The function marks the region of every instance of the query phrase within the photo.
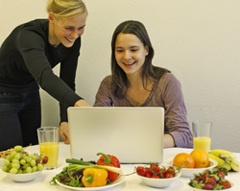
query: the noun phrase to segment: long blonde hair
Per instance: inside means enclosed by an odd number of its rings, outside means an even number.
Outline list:
[[[55,17],[58,18],[66,18],[74,16],[78,14],[81,14],[87,12],[87,9],[85,3],[81,0],[48,0],[47,5],[47,12],[50,13],[50,12],[54,13]]]

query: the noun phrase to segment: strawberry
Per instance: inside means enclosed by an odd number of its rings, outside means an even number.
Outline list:
[[[217,175],[223,179],[224,179],[227,174],[227,172],[225,168],[224,169],[220,169],[217,171]]]
[[[231,186],[230,182],[227,180],[225,180],[219,183],[221,184],[219,185],[223,186],[224,189],[230,188]]]
[[[206,181],[210,174],[208,171],[205,171],[202,175],[201,177],[204,183]]]
[[[195,183],[200,183],[202,180],[203,179],[199,176],[195,176],[197,177],[194,177],[193,181],[197,182]]]
[[[208,170],[198,174],[195,174],[193,179],[190,180],[189,185],[195,188],[199,188],[205,190],[223,190],[231,187],[231,185],[229,181],[225,179],[226,173],[224,170],[225,169],[216,169],[212,171],[210,171]]]
[[[213,190],[214,186],[213,185],[209,183],[205,183],[202,187],[203,190]]]
[[[210,184],[214,186],[215,186],[217,182],[216,181],[215,177],[213,176],[214,177],[210,177],[206,180],[206,184]]]

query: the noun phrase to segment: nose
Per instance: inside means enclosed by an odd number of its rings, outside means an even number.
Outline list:
[[[124,51],[123,57],[124,59],[128,59],[131,58],[131,55],[129,51]]]
[[[71,34],[71,37],[75,39],[76,39],[83,34],[83,30],[76,30],[78,29],[74,30]]]

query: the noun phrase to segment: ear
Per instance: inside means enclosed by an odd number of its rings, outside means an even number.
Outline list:
[[[50,12],[49,13],[48,17],[49,21],[49,22],[53,23],[54,21],[54,13]]]
[[[148,56],[149,52],[149,47],[147,45],[143,48],[145,48],[145,56]]]

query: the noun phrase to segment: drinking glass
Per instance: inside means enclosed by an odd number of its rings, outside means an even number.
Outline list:
[[[44,169],[53,169],[57,168],[58,164],[59,146],[59,128],[57,127],[52,127],[48,126],[50,127],[41,127],[37,129],[38,139],[40,151],[40,154],[42,157],[47,156],[48,158],[48,162],[44,165]]]
[[[193,143],[194,149],[201,149],[205,151],[205,152],[209,152],[211,148],[211,138],[212,122],[206,122],[194,121],[192,124],[193,139]]]

